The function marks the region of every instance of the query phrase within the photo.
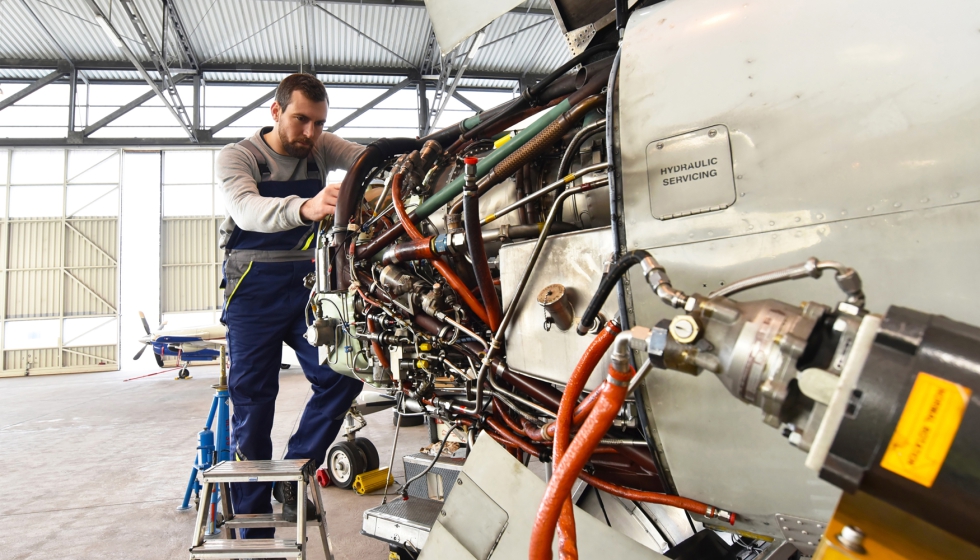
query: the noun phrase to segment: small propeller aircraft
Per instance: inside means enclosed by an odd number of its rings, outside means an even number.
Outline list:
[[[176,356],[179,379],[186,379],[190,377],[186,364],[193,361],[212,361],[218,359],[219,353],[219,347],[226,344],[226,328],[220,324],[162,332],[165,322],[159,326],[157,332],[152,332],[144,314],[139,312],[146,335],[139,339],[144,345],[134,357],[137,361],[142,355],[148,346],[152,346],[154,356],[158,365],[164,367],[164,356]]]

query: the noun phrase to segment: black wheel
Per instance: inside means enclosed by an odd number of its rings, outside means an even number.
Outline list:
[[[378,452],[374,444],[369,439],[361,437],[359,437],[354,440],[354,444],[363,452],[366,460],[366,468],[365,472],[373,471],[380,467],[380,461]]]
[[[424,422],[424,417],[420,415],[408,414],[401,416],[401,427],[412,427],[422,425]],[[398,415],[397,411],[393,411],[393,425],[398,425]]]
[[[332,482],[342,488],[350,488],[356,476],[365,472],[365,460],[360,449],[352,443],[344,441],[335,444],[330,450],[327,457],[326,465]]]
[[[180,369],[178,373],[178,378],[181,379],[186,379],[190,377],[190,373],[186,367],[181,369]]]
[[[289,369],[291,365],[292,364],[285,363],[281,363],[280,365],[280,369],[285,370]]]

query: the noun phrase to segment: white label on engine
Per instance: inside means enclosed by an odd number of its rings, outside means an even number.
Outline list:
[[[718,125],[651,142],[646,150],[651,213],[655,218],[663,220],[723,209],[733,204],[736,198],[734,176],[728,130],[724,125]]]

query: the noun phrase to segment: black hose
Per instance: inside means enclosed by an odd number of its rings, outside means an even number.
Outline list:
[[[639,250],[637,251],[629,251],[611,265],[609,271],[603,274],[598,288],[582,316],[576,331],[579,335],[585,335],[592,329],[599,311],[613,289],[619,282],[623,275],[633,266],[639,263],[650,254],[645,251]]]
[[[423,144],[421,140],[410,138],[382,138],[368,145],[349,169],[342,182],[334,216],[333,241],[336,246],[343,246],[347,230],[347,226],[363,198],[367,185],[365,179],[371,171],[393,156],[413,151],[421,148]],[[338,271],[345,271],[347,267],[347,257],[344,249],[336,252],[335,265]],[[343,290],[349,285],[347,274],[337,274],[336,279]]]
[[[537,97],[553,82],[577,65],[582,63],[598,53],[608,51],[613,51],[618,49],[618,43],[605,43],[592,46],[563,64],[536,84],[526,90],[524,97],[530,102],[537,103]]]

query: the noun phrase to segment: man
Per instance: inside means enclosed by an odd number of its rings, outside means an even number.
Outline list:
[[[229,216],[221,226],[221,246],[226,252],[224,267],[225,303],[221,321],[227,325],[230,360],[229,389],[233,405],[232,448],[240,460],[268,460],[274,458],[271,436],[283,342],[294,349],[313,391],[296,430],[289,440],[285,458],[310,458],[319,466],[340,428],[344,414],[361,389],[361,382],[338,374],[319,363],[317,350],[305,340],[307,306],[310,294],[302,280],[315,269],[312,260],[319,221],[332,220],[340,184],[324,184],[329,170],[349,168],[364,147],[323,131],[329,105],[324,85],[311,75],[292,74],[280,82],[271,111],[275,126],[263,128],[249,138],[221,149],[216,169]],[[234,513],[271,513],[270,483],[232,484],[231,495]],[[290,521],[296,520],[296,486],[283,485],[283,515]],[[273,538],[275,529],[243,529],[242,538]]]

